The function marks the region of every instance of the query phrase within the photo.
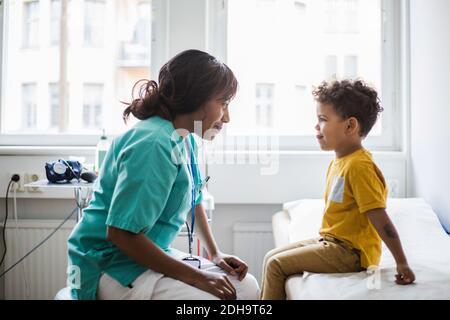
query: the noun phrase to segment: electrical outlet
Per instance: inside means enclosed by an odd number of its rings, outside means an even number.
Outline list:
[[[24,173],[13,172],[15,173],[9,173],[9,178],[10,180],[12,176],[16,174],[20,177],[19,181],[15,182],[14,181],[11,185],[10,191],[13,192],[14,190],[17,192],[25,192],[24,183],[25,185],[24,176],[25,176]]]
[[[29,173],[25,175],[26,183],[30,183],[35,182],[40,180],[41,178],[40,174],[36,173]],[[27,191],[30,192],[42,192],[42,189],[38,187],[27,187]]]

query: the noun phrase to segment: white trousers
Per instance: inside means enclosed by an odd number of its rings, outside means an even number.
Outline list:
[[[219,298],[207,292],[187,284],[151,270],[147,270],[134,281],[131,288],[125,287],[106,274],[102,274],[97,293],[97,299],[102,300],[218,300]],[[240,282],[236,277],[228,274],[210,261],[200,257],[202,261],[201,269],[211,272],[215,272],[227,275],[236,290],[238,300],[255,300],[259,299],[260,293],[259,285],[253,275],[249,274]]]

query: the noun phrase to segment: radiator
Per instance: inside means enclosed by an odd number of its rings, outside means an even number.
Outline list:
[[[28,299],[53,299],[58,290],[66,286],[67,252],[67,240],[75,223],[74,221],[67,221],[51,238],[13,269],[6,274],[4,282],[5,290],[5,299],[13,299],[17,300]],[[7,249],[5,270],[22,257],[37,244],[39,243],[55,229],[62,222],[59,220],[18,220],[18,228],[16,233],[16,225],[14,220],[7,222],[6,233]]]
[[[256,222],[252,223],[237,223],[233,225],[233,252],[247,263],[249,267],[249,273],[253,274],[258,281],[258,283],[261,283],[262,264],[265,254],[270,250],[274,248],[274,244],[271,223],[265,223]]]

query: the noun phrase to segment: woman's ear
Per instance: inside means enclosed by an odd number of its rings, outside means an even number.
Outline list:
[[[352,134],[356,132],[357,134],[359,131],[359,124],[358,120],[354,117],[349,117],[351,118],[347,119],[347,127],[346,129],[347,133]]]

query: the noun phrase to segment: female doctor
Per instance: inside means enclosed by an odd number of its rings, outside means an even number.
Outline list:
[[[247,264],[237,257],[222,253],[217,246],[207,221],[207,217],[201,203],[201,180],[196,159],[196,144],[191,134],[194,130],[194,122],[201,127],[202,138],[212,139],[221,129],[223,124],[229,122],[228,103],[236,95],[237,81],[229,67],[207,53],[196,50],[188,50],[177,55],[162,67],[159,74],[159,87],[155,81],[146,81],[140,89],[139,98],[132,101],[125,110],[123,115],[125,122],[131,114],[141,120],[127,132],[115,138],[104,160],[99,177],[95,183],[92,199],[68,240],[69,275],[72,297],[78,299],[259,299],[259,287],[254,277],[247,273]],[[170,245],[187,219],[189,211],[194,211],[196,232],[212,257],[212,262],[199,257],[201,266],[183,261],[179,251],[171,249]]]

